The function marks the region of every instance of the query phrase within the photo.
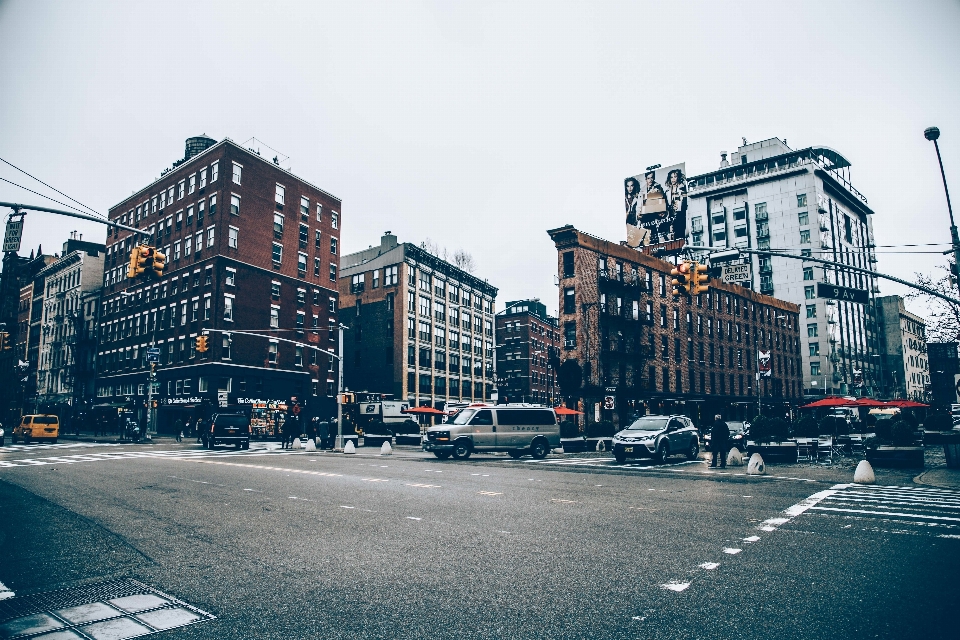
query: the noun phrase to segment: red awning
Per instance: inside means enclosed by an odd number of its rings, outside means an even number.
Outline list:
[[[566,407],[561,406],[554,409],[554,410],[557,415],[583,415],[583,413]]]
[[[869,398],[858,398],[852,406],[868,408],[881,408],[889,406],[887,403]]]
[[[403,413],[423,414],[428,415],[443,415],[443,412],[434,408],[430,407],[412,407],[401,412]]]
[[[856,400],[835,396],[831,396],[816,401],[800,407],[801,409],[810,408],[842,407],[843,406],[856,406]]]
[[[910,400],[893,400],[886,402],[884,406],[892,407],[905,408],[928,408],[929,405]]]

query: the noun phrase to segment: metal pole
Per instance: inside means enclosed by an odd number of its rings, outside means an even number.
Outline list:
[[[343,433],[342,424],[343,412],[342,413],[343,404],[343,327],[342,323],[339,327],[339,354],[338,379],[337,410],[338,433],[336,447],[339,451],[343,449]]]
[[[955,269],[960,270],[960,238],[956,224],[955,224],[944,170],[941,156],[936,136],[932,140],[934,143],[940,168],[946,196],[951,226],[950,226]],[[958,287],[960,287],[960,276],[957,280]],[[939,136],[939,130],[936,135]]]
[[[118,223],[105,218],[100,217],[77,212],[14,203],[0,202],[0,207],[6,207],[14,209],[18,214],[20,209],[59,214],[100,223],[105,224],[109,227],[115,227],[127,230],[150,238],[150,234],[146,231]]]

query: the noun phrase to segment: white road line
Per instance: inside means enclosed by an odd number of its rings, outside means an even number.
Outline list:
[[[665,584],[660,585],[662,589],[670,590],[676,592],[681,592],[685,590],[690,586],[689,582],[684,583],[678,582],[670,582]]]
[[[939,501],[889,500],[866,498],[858,498],[854,497],[850,498],[841,496],[835,496],[829,499],[832,502],[853,503],[869,505],[873,504],[882,505],[915,506],[919,508],[936,508],[946,510],[960,511],[960,504],[952,504]]]
[[[876,511],[827,507],[810,507],[814,510],[872,515],[921,519],[943,521],[960,522],[960,517],[952,517],[938,516],[923,514],[916,514],[897,512]]]
[[[811,508],[825,499],[850,486],[849,484],[835,485],[830,489],[818,492],[783,511],[784,517],[783,516],[766,520],[758,526],[761,530],[770,532]]]
[[[406,519],[410,519],[412,520],[419,521],[423,519],[419,517],[415,517],[407,516]]]
[[[1,582],[0,581],[0,600],[1,600],[13,597],[16,594]]]
[[[741,553],[742,549],[736,548],[725,548],[724,547],[723,552],[730,555],[735,555]]]
[[[752,543],[756,542],[760,540],[760,537],[755,535],[743,539],[744,542]]]
[[[502,495],[502,492],[497,492],[481,491],[477,494],[488,496],[495,496]]]
[[[707,562],[700,565],[698,566],[701,568],[705,570],[713,570],[719,567],[719,563],[711,562]]]

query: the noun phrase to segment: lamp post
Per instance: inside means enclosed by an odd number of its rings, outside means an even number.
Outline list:
[[[937,141],[940,135],[940,130],[936,127],[930,127],[923,132],[926,139],[934,143],[940,168],[946,196],[951,226],[950,228],[954,261],[953,273],[956,277],[960,272],[960,237],[954,219],[941,156]],[[958,287],[960,287],[960,276],[957,280]]]

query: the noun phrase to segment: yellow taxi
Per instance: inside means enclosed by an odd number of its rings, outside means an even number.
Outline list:
[[[24,443],[28,443],[32,440],[43,440],[56,443],[59,433],[59,418],[55,415],[32,414],[22,416],[20,424],[13,429],[12,438],[14,445],[21,439]]]

